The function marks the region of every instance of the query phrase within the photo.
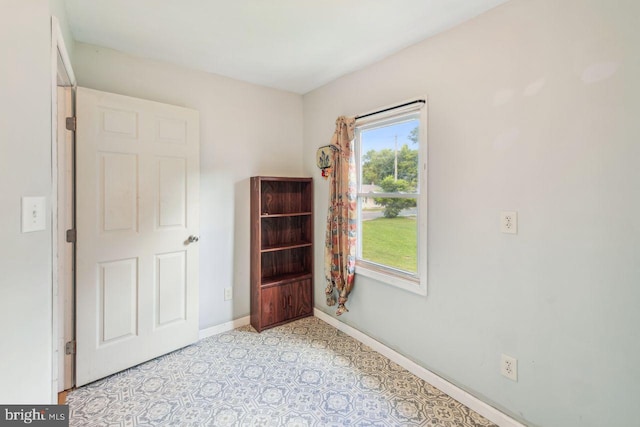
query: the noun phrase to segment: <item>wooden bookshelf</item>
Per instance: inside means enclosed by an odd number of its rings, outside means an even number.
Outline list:
[[[313,178],[251,177],[251,324],[258,332],[299,318],[313,315]]]

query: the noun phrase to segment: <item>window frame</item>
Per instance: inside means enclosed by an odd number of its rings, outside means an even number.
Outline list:
[[[356,120],[355,129],[354,150],[356,173],[357,215],[357,243],[355,274],[359,275],[420,295],[427,296],[427,216],[428,208],[427,199],[428,152],[427,137],[427,109],[426,98],[424,103],[418,103],[398,109]],[[401,122],[408,117],[413,115],[419,120],[418,133],[418,184],[417,193],[404,194],[400,196],[396,193],[365,193],[361,192],[362,181],[361,170],[362,165],[361,132]],[[367,197],[389,197],[397,198],[416,198],[417,222],[417,274],[412,274],[387,265],[379,264],[362,258],[362,200]]]

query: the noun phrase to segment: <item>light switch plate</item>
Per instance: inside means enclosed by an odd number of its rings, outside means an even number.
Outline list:
[[[46,201],[45,197],[22,197],[22,232],[25,233],[46,230]]]

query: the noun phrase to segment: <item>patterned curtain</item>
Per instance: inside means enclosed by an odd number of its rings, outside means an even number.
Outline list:
[[[355,163],[352,154],[352,142],[354,138],[355,119],[342,116],[336,120],[336,129],[331,141],[333,159],[333,166],[330,177],[330,195],[327,222],[325,249],[325,273],[327,284],[326,291],[327,305],[332,306],[337,302],[334,294],[338,294],[338,308],[336,314],[340,315],[349,310],[344,306],[354,285],[356,238],[356,210]]]

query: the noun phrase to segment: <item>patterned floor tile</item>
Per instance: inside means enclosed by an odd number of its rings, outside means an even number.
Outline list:
[[[259,333],[249,326],[208,338],[193,345],[114,375],[71,392],[68,397],[71,426],[147,427],[164,426],[198,427],[203,426],[336,426],[371,427],[394,426],[488,427],[494,424],[366,346],[316,318],[311,317]]]

